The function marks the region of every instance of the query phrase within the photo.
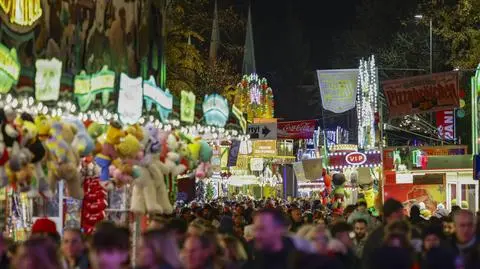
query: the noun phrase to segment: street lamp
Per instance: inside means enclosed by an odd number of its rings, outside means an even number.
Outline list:
[[[430,58],[430,63],[429,61],[430,67],[430,73],[433,73],[433,29],[432,20],[430,17],[429,22],[429,40]],[[421,14],[418,14],[413,17],[418,20],[421,20],[425,17]]]

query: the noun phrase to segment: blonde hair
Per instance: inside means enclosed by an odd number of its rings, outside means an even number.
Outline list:
[[[165,229],[153,229],[143,233],[142,239],[146,247],[150,249],[154,255],[156,264],[166,263],[174,268],[181,268],[181,262],[179,258],[180,252],[177,242],[172,232]]]
[[[248,258],[247,254],[243,246],[240,241],[236,238],[232,236],[228,235],[223,237],[222,240],[225,246],[224,246],[227,251],[228,249],[228,251],[232,257],[227,257],[228,259],[232,258],[231,261],[235,262],[242,261],[246,261]]]

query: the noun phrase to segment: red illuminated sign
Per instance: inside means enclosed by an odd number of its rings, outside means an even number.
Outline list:
[[[360,165],[364,164],[367,160],[367,156],[363,153],[359,152],[352,152],[348,154],[347,154],[345,158],[346,162],[350,165]]]

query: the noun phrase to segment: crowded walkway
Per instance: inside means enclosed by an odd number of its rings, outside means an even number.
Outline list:
[[[346,268],[383,269],[387,268],[410,269],[461,269],[480,268],[480,243],[476,216],[470,211],[455,207],[448,213],[442,206],[431,218],[426,219],[419,214],[418,206],[414,205],[408,213],[408,218],[401,202],[389,199],[383,204],[382,217],[373,217],[366,208],[366,203],[361,200],[354,206],[349,206],[340,214],[334,214],[315,201],[300,200],[289,203],[277,200],[266,199],[261,201],[245,200],[232,202],[226,201],[213,201],[208,204],[192,203],[188,206],[178,207],[173,216],[159,216],[151,219],[149,228],[133,243],[130,229],[108,222],[101,222],[90,236],[85,236],[80,229],[66,228],[61,236],[57,231],[54,223],[46,218],[35,221],[29,239],[18,244],[2,237],[0,268],[31,269],[41,268],[46,269],[99,269],[103,268],[186,269],[293,268]]]

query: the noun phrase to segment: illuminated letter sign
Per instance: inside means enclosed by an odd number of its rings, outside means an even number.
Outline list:
[[[165,92],[156,85],[155,80],[152,75],[148,81],[144,81],[143,86],[143,97],[146,102],[146,107],[149,112],[155,102],[157,110],[162,121],[167,120],[173,108],[173,97],[170,93],[168,89]]]
[[[120,80],[120,84],[118,104],[118,112],[120,120],[125,124],[134,124],[138,122],[142,115],[143,100],[142,95],[142,78],[140,77],[133,79],[129,77],[123,73],[121,73]]]
[[[227,100],[223,97],[217,94],[213,94],[211,95],[206,95],[203,104],[203,111],[205,119],[207,125],[211,125],[219,127],[223,127],[226,125],[229,115],[229,109]]]
[[[367,161],[367,157],[364,153],[358,152],[354,152],[347,154],[345,158],[346,162],[350,165],[362,165]]]
[[[181,121],[187,122],[188,123],[192,123],[194,122],[195,114],[195,104],[196,96],[191,92],[182,91],[181,94]]]
[[[36,99],[39,101],[55,101],[59,99],[60,86],[62,71],[62,62],[54,58],[50,60],[42,59],[36,61],[35,92]]]
[[[17,83],[19,78],[20,72],[20,64],[18,60],[17,55],[15,48],[9,49],[1,43],[0,45],[0,93],[5,93],[9,92],[12,86]]]
[[[105,107],[107,105],[110,97],[110,93],[113,92],[115,83],[115,72],[108,70],[108,66],[104,66],[100,71],[92,75],[88,75],[83,71],[75,77],[74,85],[75,91],[75,97],[77,98],[80,109],[82,112],[86,111],[90,107],[91,103],[95,98],[97,94],[102,93],[102,103]]]

